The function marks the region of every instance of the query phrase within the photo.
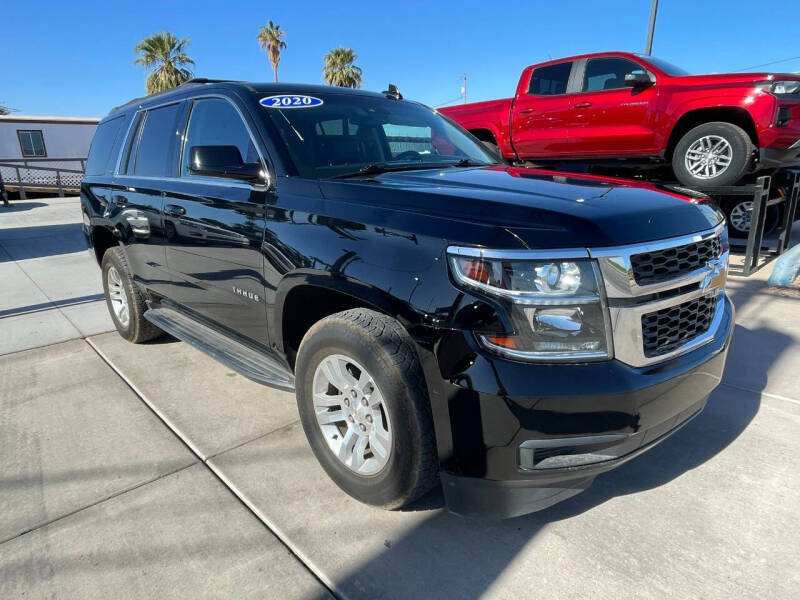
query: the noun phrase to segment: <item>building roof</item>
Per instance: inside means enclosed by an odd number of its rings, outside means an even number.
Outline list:
[[[97,124],[102,119],[93,117],[73,117],[53,116],[31,115],[24,115],[13,114],[9,115],[0,115],[0,123],[4,122],[33,123],[52,123],[75,124]]]

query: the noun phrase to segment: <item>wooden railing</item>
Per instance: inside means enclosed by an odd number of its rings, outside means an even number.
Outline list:
[[[26,191],[43,191],[56,190],[59,196],[63,197],[67,191],[72,192],[78,192],[84,174],[86,158],[50,158],[4,159],[0,158],[0,191],[6,203],[6,195],[3,191],[18,191],[21,199],[27,199]],[[61,166],[64,162],[67,166]]]

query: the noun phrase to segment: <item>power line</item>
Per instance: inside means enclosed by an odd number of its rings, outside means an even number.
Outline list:
[[[460,100],[463,100],[463,96],[459,96],[459,97],[453,99],[434,106],[434,108],[436,108],[444,106],[448,104],[450,104]]]
[[[745,71],[748,70],[776,64],[800,59],[800,56],[796,56],[765,63],[751,66],[742,68],[737,70]]]

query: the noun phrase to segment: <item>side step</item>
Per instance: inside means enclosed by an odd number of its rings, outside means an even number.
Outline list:
[[[295,383],[294,376],[286,366],[280,364],[278,360],[230,338],[206,325],[170,307],[159,305],[144,312],[144,317],[166,332],[198,349],[246,377],[259,383],[288,391],[294,391]]]

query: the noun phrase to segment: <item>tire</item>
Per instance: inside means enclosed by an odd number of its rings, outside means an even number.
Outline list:
[[[302,424],[312,450],[329,477],[344,491],[361,502],[387,509],[399,508],[426,494],[438,481],[438,458],[426,384],[413,342],[403,327],[394,319],[369,309],[352,309],[326,317],[311,327],[302,340],[296,362],[296,396]],[[336,455],[343,448],[354,448],[351,454],[345,450],[346,462]],[[330,378],[331,366],[339,368],[339,376]],[[321,403],[319,397],[330,396]],[[337,421],[323,425],[321,421]]]
[[[736,125],[724,122],[710,122],[699,125],[687,132],[678,142],[673,152],[672,163],[674,174],[684,186],[700,189],[704,189],[721,186],[734,185],[743,177],[749,168],[754,149],[754,145],[745,131]],[[714,164],[709,166],[707,171],[700,163],[705,152],[710,148],[718,148],[717,152],[721,152]],[[691,163],[698,164],[700,171],[693,174],[689,169]]]
[[[101,263],[103,285],[107,306],[113,322],[122,337],[134,343],[142,343],[156,338],[163,335],[163,331],[145,319],[143,315],[147,308],[143,294],[133,282],[124,253],[120,247],[112,247],[107,250],[103,256]],[[117,308],[126,303],[127,307],[127,316]]]
[[[729,235],[734,238],[748,238],[750,230],[750,218],[753,200],[748,198],[740,198],[736,199],[730,199],[722,203],[722,208],[727,220]],[[764,234],[766,236],[773,232],[779,224],[782,213],[780,206],[768,206],[765,219]]]

